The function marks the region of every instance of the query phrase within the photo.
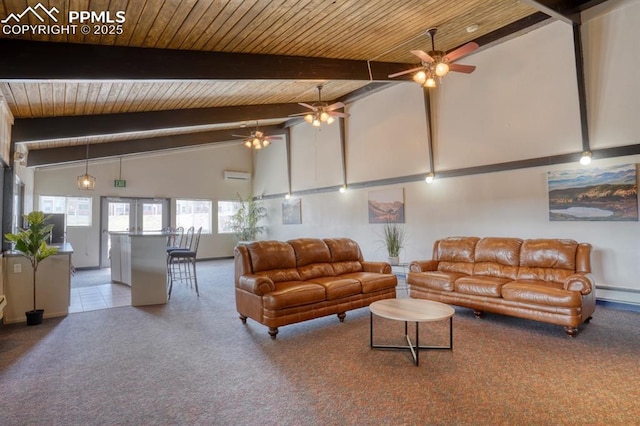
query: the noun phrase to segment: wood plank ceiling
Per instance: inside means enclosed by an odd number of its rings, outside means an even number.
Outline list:
[[[414,67],[418,60],[408,52],[412,49],[430,50],[430,39],[425,30],[437,26],[436,47],[446,52],[475,39],[482,47],[549,19],[575,16],[575,12],[602,2],[489,0],[408,0],[404,1],[352,0],[93,0],[89,2],[77,0],[1,0],[2,33],[0,39],[0,92],[16,119],[12,138],[20,150],[28,150],[31,166],[84,159],[84,144],[118,144],[119,149],[98,151],[91,157],[128,154],[149,149],[149,140],[181,134],[187,146],[190,134],[194,143],[204,143],[202,135],[225,131],[210,140],[229,140],[229,129],[256,124],[271,126],[284,124],[292,113],[305,111],[296,103],[317,101],[316,85],[322,84],[324,100],[347,100],[371,91],[386,81],[390,71]],[[69,22],[70,12],[91,11],[115,19],[124,11],[125,22],[102,26],[89,23],[89,34],[83,35],[81,22]],[[27,24],[44,27],[77,25],[73,34],[38,34],[36,30],[23,31],[19,25]],[[97,35],[95,29],[122,30],[121,34]],[[471,34],[466,28],[475,24],[479,28]]]

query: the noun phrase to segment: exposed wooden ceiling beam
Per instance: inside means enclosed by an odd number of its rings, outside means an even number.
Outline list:
[[[389,81],[388,75],[407,68],[410,64],[404,64],[309,57],[196,51],[66,43],[40,42],[12,39],[0,39],[0,50],[2,57],[0,64],[0,79],[136,80],[140,79],[153,80],[173,79],[196,80],[200,79],[219,80],[353,80],[359,81],[374,80]]]
[[[191,134],[175,135],[97,144],[91,144],[89,152],[89,159],[107,158],[140,153],[191,147],[237,140],[233,135],[240,132],[236,129],[225,129]],[[87,159],[86,145],[61,147],[33,150],[28,153],[26,166],[30,167],[82,161]],[[285,134],[287,130],[277,126],[264,126],[259,129],[268,135]],[[244,133],[248,133],[246,128]]]
[[[154,130],[247,121],[252,121],[286,117],[292,114],[307,111],[298,104],[267,104],[193,109],[94,115],[15,119],[12,131],[12,141],[16,143],[122,133]]]

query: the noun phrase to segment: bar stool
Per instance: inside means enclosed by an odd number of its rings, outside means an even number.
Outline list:
[[[191,287],[195,286],[196,293],[199,298],[199,293],[196,269],[196,259],[202,227],[200,227],[197,232],[193,234],[188,248],[178,248],[168,252],[168,264],[169,284],[168,297],[170,300],[173,283],[176,281],[184,282]]]

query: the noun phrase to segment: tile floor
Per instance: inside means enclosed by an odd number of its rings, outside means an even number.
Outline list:
[[[122,284],[100,284],[83,287],[74,287],[73,281],[78,277],[73,277],[71,289],[71,303],[69,307],[69,313],[74,313],[125,306],[131,305],[131,294],[130,287]]]

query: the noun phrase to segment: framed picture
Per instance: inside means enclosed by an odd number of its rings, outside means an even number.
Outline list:
[[[301,224],[301,199],[296,199],[288,200],[282,203],[282,224]]]
[[[403,188],[394,188],[392,189],[379,190],[369,192],[368,209],[369,223],[405,223],[404,208],[404,193]]]
[[[549,221],[638,221],[637,177],[635,164],[624,164],[615,166],[548,172],[549,214]]]

